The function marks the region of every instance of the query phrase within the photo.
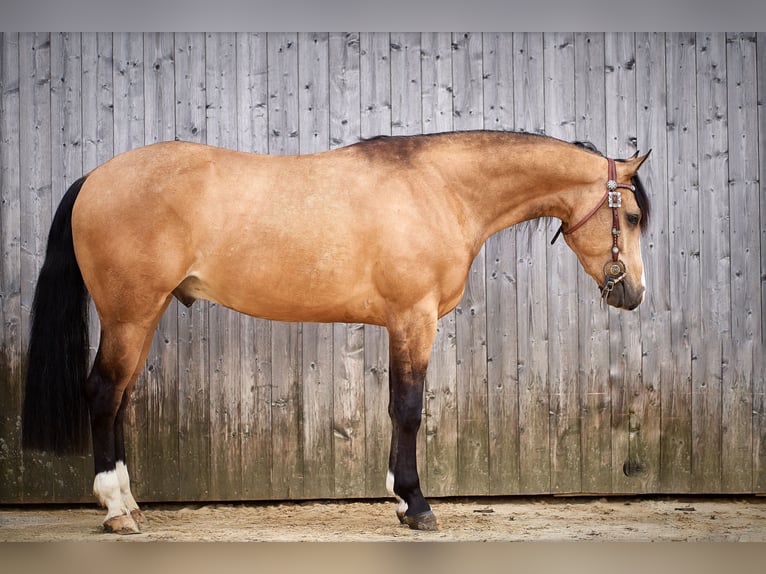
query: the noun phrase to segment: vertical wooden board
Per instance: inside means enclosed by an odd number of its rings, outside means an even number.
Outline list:
[[[612,492],[640,492],[640,482],[632,479],[624,470],[637,464],[639,445],[642,435],[631,430],[641,427],[635,409],[644,396],[640,378],[641,356],[640,320],[639,314],[610,309],[610,378],[612,390]],[[609,34],[605,36],[606,53],[605,64],[605,80],[606,92],[615,96],[607,99],[606,114],[607,140],[606,154],[611,157],[628,157],[636,151],[636,107],[635,38],[633,33]]]
[[[20,421],[23,387],[22,371],[23,351],[21,327],[20,219],[20,97],[19,34],[3,32],[0,36],[0,323],[3,327],[0,343],[0,403],[3,407],[0,417],[0,502],[14,502],[22,499],[22,475],[23,461],[21,448]]]
[[[422,133],[422,96],[421,33],[391,33],[390,38],[391,118],[391,135],[414,135]],[[426,432],[419,432],[417,442],[417,464],[421,487],[427,496],[429,492],[428,482],[427,447]],[[424,404],[423,419],[427,418]]]
[[[364,388],[362,384],[364,369],[364,328],[362,324],[334,324],[333,353],[334,362],[333,375],[333,426],[335,469],[335,479],[333,493],[336,497],[357,497],[363,494],[365,489],[365,435]]]
[[[143,35],[139,33],[115,33],[113,37],[114,151],[115,155],[145,145],[144,121],[145,117],[144,100],[144,62]],[[150,471],[145,456],[149,438],[145,431],[148,409],[147,371],[144,369],[135,385],[126,414],[125,421],[126,464],[130,471],[133,493],[138,500],[143,499],[148,492]]]
[[[727,179],[728,163],[726,84],[726,40],[724,34],[697,34],[697,123],[700,143],[699,156],[700,271],[702,283],[701,330],[704,335],[704,352],[699,353],[697,361],[700,376],[694,378],[692,392],[692,427],[693,445],[692,470],[692,491],[697,492],[720,492],[722,471],[721,464],[721,396],[725,364],[729,362],[730,346],[729,340],[731,303],[729,280],[730,273],[728,183]]]
[[[427,464],[425,472],[429,479],[429,495],[434,496],[455,495],[458,491],[458,451],[457,376],[455,334],[455,312],[451,311],[439,320],[427,373],[425,396],[425,418],[421,431],[426,437]],[[453,128],[452,96],[453,92],[452,57],[452,39],[449,33],[423,33],[421,37],[421,49],[423,133],[450,132]]]
[[[339,497],[355,497],[364,493],[366,477],[365,432],[364,360],[365,352],[364,326],[360,324],[334,324],[333,329],[333,408],[332,412],[333,432],[333,448],[335,463],[335,475],[334,494]],[[360,137],[361,121],[360,111],[361,101],[360,76],[360,38],[358,33],[332,33],[329,38],[330,48],[329,68],[330,74],[330,135],[331,147],[341,147],[358,141]]]
[[[114,112],[113,81],[113,41],[111,33],[87,33],[82,35],[83,53],[83,103],[82,107],[83,121],[83,171],[90,171],[114,155]]]
[[[51,213],[55,213],[61,198],[71,183],[83,175],[82,130],[82,70],[81,35],[74,33],[57,33],[51,35],[51,155],[52,178],[51,195]],[[55,457],[53,465],[55,498],[61,500],[90,500],[92,461],[86,456]]]
[[[602,307],[598,290],[592,278],[580,268],[578,272],[578,327],[579,348],[578,357],[581,411],[581,458],[582,491],[586,493],[597,493],[610,492],[612,476],[611,415],[611,396],[609,382],[609,332],[608,315]],[[605,82],[605,34],[575,34],[575,86],[576,138],[581,141],[589,141],[603,151],[606,143],[605,116],[606,101]]]
[[[82,161],[82,96],[81,35],[74,33],[56,33],[51,36],[51,120],[56,129],[51,130],[52,182],[51,206],[54,211],[68,187],[83,174]]]
[[[581,492],[580,412],[577,358],[578,352],[577,258],[571,250],[558,247],[548,252],[548,274],[550,280],[548,294],[548,330],[550,334],[548,365],[550,396],[550,436],[551,492]],[[570,141],[575,140],[575,100],[571,96],[574,92],[574,35],[570,33],[556,34],[545,33],[544,37],[545,97],[545,131],[547,135]]]
[[[365,496],[377,497],[386,495],[385,479],[388,466],[391,427],[387,412],[388,398],[388,343],[386,331],[380,326],[365,325],[364,330],[365,351],[364,364],[365,437],[366,465]],[[362,139],[380,135],[391,135],[391,83],[390,38],[388,33],[361,33],[360,38],[360,132]]]
[[[115,155],[145,145],[144,122],[144,91],[143,70],[144,66],[143,35],[139,33],[116,33],[113,37],[114,111],[114,121]]]
[[[753,439],[753,492],[766,493],[766,313],[762,310],[766,309],[766,289],[762,283],[761,292],[761,310],[760,342],[756,352],[755,376],[753,382],[753,414],[754,418]],[[758,131],[759,141],[760,173],[759,178],[761,196],[766,185],[766,138],[766,83],[766,33],[758,33],[756,38],[757,50],[756,59],[758,84],[757,89]],[[760,242],[760,269],[762,274],[766,273],[766,224],[766,202],[762,198],[759,205],[761,225]]]
[[[154,500],[177,500],[179,496],[179,469],[178,360],[178,302],[173,299],[153,335],[153,342],[146,364],[147,408],[144,430],[148,437],[145,454],[147,474],[145,499]],[[162,141],[172,141],[175,137],[175,103],[174,36],[168,33],[145,34],[144,42],[145,130],[145,140],[147,144]]]
[[[85,174],[114,156],[113,59],[113,38],[111,33],[83,33],[82,38],[82,111],[83,171]],[[94,360],[100,340],[100,322],[92,298],[89,304],[90,365]],[[91,463],[86,476],[92,477],[93,467]]]
[[[486,274],[485,247],[482,247],[472,264],[463,297],[456,309],[455,327],[456,331],[458,430],[458,490],[460,494],[480,495],[489,493],[489,472],[487,362]],[[453,107],[453,123],[456,131],[483,128],[484,110],[483,95],[482,34],[454,33],[452,39]]]
[[[303,454],[301,362],[301,324],[272,323],[272,429],[273,451],[281,455],[273,457],[272,472],[272,498],[300,498],[303,494]],[[299,150],[299,96],[297,44],[297,34],[268,34],[269,152],[274,155],[297,154]]]
[[[759,174],[756,61],[756,35],[743,34],[727,34],[726,60],[728,95],[730,231],[732,312],[731,321],[732,352],[731,361],[732,372],[725,380],[722,399],[722,488],[724,492],[751,492],[753,482],[753,381],[763,373],[756,373],[757,353],[763,352],[761,328],[762,314],[760,291],[762,287],[760,260],[760,210],[756,204],[759,193]]]
[[[517,342],[518,332],[517,313],[516,230],[508,228],[490,237],[485,246],[486,271],[488,416],[489,432],[489,491],[491,495],[519,493],[519,446]],[[513,35],[508,33],[488,33],[483,35],[483,58],[484,124],[486,129],[509,131],[514,128],[513,81]]]
[[[211,449],[210,488],[211,497],[217,499],[235,499],[239,497],[241,473],[240,371],[238,367],[240,360],[240,319],[236,312],[217,304],[210,304],[209,335],[210,433]],[[231,110],[236,110],[236,55],[235,36],[231,33],[214,33],[206,35],[206,104],[207,144],[235,150],[237,146],[237,117]]]
[[[51,220],[51,116],[50,75],[51,69],[50,34],[23,33],[19,35],[19,52],[20,72],[19,97],[21,102],[19,132],[20,166],[20,283],[22,348],[27,348],[31,322],[30,317],[36,282],[44,256],[47,236]],[[55,501],[52,468],[55,459],[53,455],[32,451],[23,451],[23,499],[28,502]]]
[[[302,404],[304,450],[303,454],[304,476],[304,496],[314,498],[334,495],[333,433],[332,428],[333,406],[333,326],[328,324],[305,323],[303,327],[302,338],[303,399]],[[301,155],[328,150],[330,143],[329,59],[330,51],[328,33],[303,33],[298,36],[298,60],[300,124],[299,146]]]
[[[205,500],[210,498],[210,401],[208,379],[209,352],[207,343],[208,333],[208,303],[199,300],[191,308],[182,307],[178,308],[179,442],[179,468],[180,478],[179,495],[182,500]],[[175,125],[177,139],[202,143],[206,142],[206,115],[205,35],[200,33],[176,33],[174,37],[175,43]]]
[[[421,62],[421,38],[419,33],[391,33],[390,38],[390,50],[391,112],[391,129],[392,135],[414,135],[422,132],[422,98],[421,85],[422,81]]]
[[[662,385],[671,378],[673,356],[670,341],[670,275],[669,256],[667,167],[665,73],[665,39],[662,33],[636,34],[636,72],[639,79],[637,83],[637,144],[644,154],[650,147],[653,151],[651,157],[641,168],[640,177],[651,199],[652,211],[649,227],[642,240],[644,269],[647,280],[645,299],[640,308],[642,345],[641,381],[644,387],[642,404],[634,406],[638,424],[631,427],[631,433],[639,433],[642,438],[637,444],[638,465],[628,469],[632,476],[642,482],[642,492],[658,492],[660,480],[660,455],[661,433],[660,396]]]
[[[671,346],[674,350],[674,370],[671,378],[662,388],[661,398],[662,438],[661,480],[660,489],[665,492],[684,493],[691,490],[691,467],[692,447],[691,424],[691,396],[694,356],[701,351],[696,339],[700,315],[700,283],[698,213],[698,194],[696,114],[695,35],[674,33],[666,36],[667,74],[668,185],[672,190],[669,208],[670,250],[670,268],[675,271],[671,276]]]
[[[422,133],[437,133],[450,131],[454,130],[452,50],[452,36],[448,33],[422,33],[421,38],[421,62],[422,84],[421,90],[422,110]]]
[[[242,438],[241,449],[241,492],[244,499],[264,499],[270,496],[270,470],[272,457],[271,422],[271,325],[269,321],[241,315],[240,320],[240,396],[241,434]],[[236,35],[238,150],[256,153],[268,153],[268,143],[267,34],[239,33]]]
[[[757,199],[764,168],[763,60],[763,35],[731,34],[723,52],[723,35],[636,34],[634,52],[624,49],[632,35],[575,34],[572,60],[560,36],[485,34],[482,38],[482,126],[544,131],[568,139],[586,139],[615,155],[625,156],[636,146],[655,151],[640,173],[653,200],[654,221],[643,241],[648,294],[636,317],[602,310],[592,278],[577,270],[577,336],[565,342],[558,307],[572,292],[558,293],[568,275],[566,249],[546,247],[547,224],[502,232],[488,241],[485,258],[488,487],[490,493],[570,491],[578,479],[586,492],[745,492],[766,490],[766,402],[763,377],[763,334],[764,202]],[[146,375],[139,381],[129,420],[129,464],[139,498],[210,498],[210,450],[224,446],[217,459],[239,459],[240,498],[283,496],[284,488],[270,485],[272,448],[288,443],[302,462],[291,467],[278,459],[277,474],[299,477],[298,497],[308,495],[320,477],[308,469],[309,412],[336,449],[352,445],[343,435],[357,421],[364,429],[365,485],[354,482],[360,475],[334,457],[332,490],[382,496],[388,449],[386,335],[379,327],[322,327],[336,336],[335,356],[327,339],[313,352],[343,376],[334,393],[365,405],[312,410],[308,399],[309,337],[298,325],[290,340],[271,335],[272,323],[237,316],[238,358],[208,362],[207,303],[199,302],[163,318]],[[104,34],[5,34],[0,37],[0,176],[2,255],[0,270],[5,355],[16,355],[20,372],[29,324],[29,310],[53,209],[69,183],[117,152],[158,139],[206,140],[210,126],[234,122],[207,105],[205,35],[170,35]],[[464,114],[457,82],[462,34],[360,34],[358,94],[336,74],[328,110],[313,109],[312,114],[346,112],[346,94],[358,97],[359,126],[341,114],[328,120],[325,140],[336,146],[383,133],[411,134],[475,126]],[[284,104],[265,83],[295,84],[294,97],[300,99],[306,74],[328,73],[332,57],[342,73],[346,36],[333,34],[342,50],[329,52],[326,71],[295,63],[284,78],[267,74],[266,35],[237,35],[237,58],[206,58],[209,69],[236,69],[236,142],[225,146],[264,152],[308,152],[302,103],[269,124],[268,116]],[[431,494],[449,494],[458,476],[457,418],[458,368],[455,332],[465,333],[452,315],[441,320],[427,385],[424,431],[419,438],[421,472]],[[24,501],[89,500],[90,462],[19,452],[23,477],[2,487]],[[299,429],[282,443],[272,434],[271,415],[284,413],[282,398],[270,386],[292,378],[297,411],[273,428]],[[206,376],[218,366],[236,370],[237,390],[210,398]],[[238,456],[225,439],[228,419],[210,420],[223,404],[240,409]],[[548,487],[530,489],[530,453],[542,446],[548,459]],[[343,345],[359,346],[364,345],[364,390],[350,385],[357,362],[346,363]],[[21,401],[20,383],[6,382],[2,401],[19,405],[6,416],[11,443]],[[573,60],[575,134],[566,123],[566,66]],[[178,475],[152,462],[173,452],[171,426],[177,423]],[[579,364],[574,390],[565,382],[571,343]],[[285,349],[272,381],[272,347]],[[176,400],[168,395],[167,381],[179,374]],[[562,415],[579,399],[582,419]],[[517,357],[521,364],[521,402],[516,393]],[[552,286],[540,312],[533,292],[545,293]],[[96,352],[98,321],[93,314],[92,352]],[[540,284],[536,270],[559,277]],[[2,358],[12,373],[1,375],[13,382],[13,359]],[[540,246],[547,261],[526,255]],[[528,434],[537,421],[548,434]],[[563,464],[579,447],[581,460]],[[535,316],[547,324],[534,331]],[[460,118],[451,117],[453,97]],[[514,430],[498,425],[507,418]],[[609,353],[614,384],[609,383]]]
[[[548,493],[550,489],[549,404],[548,370],[549,340],[547,321],[547,245],[546,236],[547,226],[545,220],[535,220],[521,225],[518,231],[516,244],[518,325],[519,419],[520,494]],[[538,134],[544,131],[544,104],[543,35],[536,33],[513,33],[514,95],[515,126],[521,131]]]

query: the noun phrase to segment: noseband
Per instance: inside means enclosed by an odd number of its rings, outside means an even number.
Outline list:
[[[608,180],[606,184],[606,193],[594,208],[577,223],[568,230],[564,230],[562,223],[551,241],[552,246],[561,234],[569,235],[575,232],[594,216],[606,201],[612,210],[612,232],[613,243],[611,251],[612,255],[611,260],[604,265],[604,285],[600,287],[602,297],[606,298],[616,285],[623,280],[627,272],[625,264],[619,257],[620,252],[618,242],[621,233],[618,210],[621,206],[622,195],[619,189],[627,189],[635,193],[635,187],[631,185],[618,183],[616,179],[616,171],[615,160],[607,157],[608,165]]]

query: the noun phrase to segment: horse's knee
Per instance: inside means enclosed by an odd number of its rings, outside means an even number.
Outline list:
[[[398,397],[390,402],[389,408],[389,414],[392,420],[400,431],[406,433],[417,433],[421,425],[422,419],[422,397],[421,396]]]

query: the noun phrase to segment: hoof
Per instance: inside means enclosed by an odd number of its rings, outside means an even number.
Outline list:
[[[431,510],[412,516],[404,515],[403,522],[408,525],[410,529],[429,531],[434,531],[438,530],[436,518],[433,512]]]
[[[146,525],[148,521],[143,513],[140,509],[135,509],[131,511],[130,515],[135,522],[139,527]]]
[[[406,512],[408,508],[407,504],[404,502],[400,502],[397,508],[396,513],[398,519],[401,524],[405,524],[405,520]]]
[[[138,525],[131,515],[124,514],[126,515],[120,515],[104,520],[103,527],[106,532],[124,535],[141,533]]]

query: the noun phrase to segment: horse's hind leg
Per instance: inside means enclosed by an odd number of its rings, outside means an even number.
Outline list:
[[[124,393],[122,403],[117,413],[115,420],[115,449],[116,471],[123,505],[137,525],[140,528],[145,524],[146,520],[131,492],[130,483],[124,440],[124,419],[132,389],[132,385]],[[147,339],[151,342],[151,336]],[[139,377],[137,372],[135,378]],[[143,365],[144,361],[139,364]]]
[[[114,427],[115,441],[115,466],[123,504],[138,527],[144,526],[146,519],[131,492],[125,445],[124,430],[124,420],[129,400],[137,380],[145,365],[150,349],[156,325],[159,321],[159,316],[154,325],[146,334],[141,355],[130,382],[123,395],[122,401],[116,415]],[[164,306],[163,313],[171,300],[169,296]]]
[[[134,384],[143,367],[154,329],[155,320],[151,325],[123,323],[102,326],[101,341],[94,365],[86,385],[86,390],[90,408],[95,472],[94,493],[101,504],[108,509],[103,523],[105,530],[124,534],[140,532],[135,517],[140,517],[137,504],[130,493],[125,458],[124,439],[122,425],[125,409]]]
[[[151,344],[154,332],[153,328],[147,335],[144,342],[143,350],[135,371],[128,386],[123,394],[121,403],[116,414],[114,426],[115,466],[123,506],[139,528],[145,524],[146,520],[131,492],[125,445],[124,420],[130,398],[136,382],[145,364]]]

